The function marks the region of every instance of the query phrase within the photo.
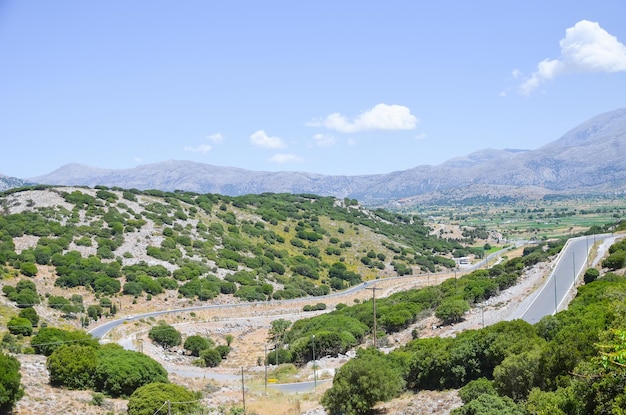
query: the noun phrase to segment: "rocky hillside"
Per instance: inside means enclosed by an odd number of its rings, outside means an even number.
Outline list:
[[[237,197],[100,188],[58,188],[6,192],[0,196],[0,277],[15,274],[33,276],[43,273],[51,276],[53,286],[69,288],[82,287],[101,296],[130,295],[143,301],[162,294],[199,303],[226,295],[240,301],[258,301],[322,295],[376,278],[436,271],[454,267],[453,255],[464,249],[460,243],[434,237],[418,217],[394,214],[382,210],[370,211],[354,201],[309,195],[269,194]],[[19,302],[18,292],[13,292],[14,300]]]
[[[35,183],[13,177],[11,177],[0,174],[0,191],[4,191],[10,189],[25,186],[34,185]]]
[[[309,193],[327,196],[356,198],[365,205],[393,206],[397,203],[405,204],[473,199],[490,199],[540,197],[549,194],[578,194],[622,192],[626,189],[626,109],[620,109],[594,118],[575,128],[556,141],[536,150],[484,150],[434,166],[426,165],[407,170],[378,175],[350,176],[329,176],[300,172],[262,172],[183,161],[169,161],[122,170],[105,170],[77,164],[66,165],[47,175],[31,178],[34,182],[57,185],[116,186],[126,188],[193,191],[200,193],[213,193],[233,196],[268,192],[279,193]]]

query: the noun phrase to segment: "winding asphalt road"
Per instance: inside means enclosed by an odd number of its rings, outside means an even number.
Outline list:
[[[233,304],[212,304],[156,311],[128,316],[124,318],[109,321],[88,331],[93,337],[102,340],[109,332],[125,322],[173,313],[188,312],[198,310],[221,309],[227,308],[248,307],[252,303],[237,303]],[[370,280],[342,291],[318,297],[314,297],[314,299],[323,301],[324,299],[333,298],[349,295],[360,291],[370,286],[375,285],[381,281],[406,280],[412,276],[389,277],[381,280]],[[464,273],[486,266],[489,261],[502,255],[503,253],[508,251],[508,249],[504,249],[491,254],[486,258],[470,267],[465,268],[461,271]],[[274,300],[266,302],[266,304],[280,305],[304,301],[302,297],[286,300]],[[440,275],[449,274],[452,272],[448,271],[443,273],[436,273],[430,274],[431,278]],[[519,241],[516,246],[525,243]]]
[[[593,235],[569,239],[555,262],[555,267],[543,286],[535,295],[522,314],[521,318],[531,324],[537,323],[543,316],[552,315],[562,308],[563,304],[574,287],[577,279],[580,274],[589,267],[588,260],[589,253],[596,242],[602,241],[616,237],[610,234],[603,234],[601,235]]]
[[[218,304],[204,305],[173,309],[156,311],[128,316],[124,318],[109,321],[88,331],[92,336],[101,340],[112,330],[125,322],[173,313],[188,312],[199,310],[219,309],[243,307],[249,307],[252,303],[236,303],[232,304]],[[331,298],[344,295],[348,295],[362,290],[371,284],[375,284],[378,280],[372,280],[350,288],[341,292],[313,298],[321,300],[325,298]],[[303,297],[286,300],[277,300],[269,301],[263,304],[280,305],[304,301]]]
[[[549,278],[539,292],[535,294],[524,311],[521,318],[531,324],[535,323],[546,315],[554,314],[556,310],[560,307],[573,287],[578,276],[587,266],[587,259],[591,248],[597,242],[614,236],[607,234],[570,239],[556,260],[554,269]],[[249,303],[238,303],[234,304],[221,304],[205,305],[149,312],[109,321],[88,331],[93,336],[101,340],[112,330],[125,322],[173,313],[187,312],[199,310],[233,308],[249,306]],[[201,377],[219,380],[237,380],[240,375],[213,373],[200,369],[173,367],[167,366],[168,372],[187,377]],[[315,382],[301,382],[288,384],[269,384],[268,386],[286,393],[303,393],[312,391],[315,387]],[[384,280],[371,280],[337,293],[315,298],[321,299],[337,297],[354,293]],[[508,250],[503,250],[490,255],[486,259],[462,271],[467,272],[486,266],[488,261],[501,255]],[[279,305],[302,301],[302,297],[289,300],[277,300],[270,302]],[[387,278],[383,281],[388,281],[393,279],[406,280],[407,276]],[[318,380],[317,383],[323,382],[328,380]],[[517,246],[525,244],[521,241]]]

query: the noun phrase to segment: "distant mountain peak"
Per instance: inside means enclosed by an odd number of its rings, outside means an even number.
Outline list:
[[[623,139],[626,135],[626,108],[622,108],[616,110],[598,115],[583,123],[569,131],[559,139],[539,149],[543,150],[561,147],[573,147],[585,145],[595,144],[599,142],[617,138]]]
[[[451,200],[485,198],[491,200],[495,198],[520,198],[557,193],[626,192],[626,108],[595,116],[576,127],[557,140],[536,150],[508,149],[485,149],[452,159],[436,166],[425,165],[406,170],[380,174],[353,176],[333,176],[300,172],[263,172],[231,167],[221,167],[196,162],[173,160],[139,166],[129,169],[107,170],[76,163],[68,164],[47,175],[31,179],[41,184],[60,185],[103,186],[139,189],[183,190],[201,193],[214,193],[231,196],[258,193],[310,193],[322,196],[350,197],[369,205],[386,205],[396,200]]]
[[[489,148],[471,153],[465,156],[457,157],[449,160],[441,164],[441,166],[459,168],[463,167],[466,168],[487,162],[508,158],[518,153],[527,151],[529,150],[507,149],[502,150]]]

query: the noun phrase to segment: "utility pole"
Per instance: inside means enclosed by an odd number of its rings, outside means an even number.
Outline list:
[[[312,346],[313,358],[313,362],[314,382],[314,388],[315,390],[317,385],[316,366],[315,347],[315,335],[312,335]]]
[[[590,251],[589,250],[589,236],[587,236],[585,237],[586,245],[586,255],[585,264],[585,268],[589,268],[588,262],[589,260]]]
[[[484,310],[484,305],[481,305],[480,309],[481,309],[482,324],[482,328],[485,328]]]
[[[168,415],[171,415],[171,403],[168,399],[167,403],[168,405]]]
[[[267,357],[267,342],[265,345],[265,346],[264,367],[265,365],[265,394],[267,395],[268,380],[268,376]]]
[[[241,370],[241,374],[242,390],[243,408],[244,415],[246,414],[246,410],[245,391],[244,374],[244,370],[242,365]]]
[[[381,288],[375,287],[370,287],[366,288],[372,290],[373,300],[373,342],[374,348],[377,348],[377,324],[376,303],[376,298],[375,294],[376,290]]]
[[[557,284],[556,273],[553,273],[554,285],[554,291],[555,309],[555,316],[558,312],[558,308],[557,291]]]

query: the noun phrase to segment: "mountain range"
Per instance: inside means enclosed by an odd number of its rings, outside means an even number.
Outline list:
[[[557,195],[622,193],[626,190],[626,107],[596,116],[573,129],[560,138],[536,150],[487,149],[449,160],[437,166],[423,165],[411,169],[384,174],[349,176],[324,175],[302,172],[265,172],[217,166],[194,162],[172,160],[125,169],[102,169],[79,164],[67,164],[48,174],[28,179],[28,182],[55,185],[102,186],[170,191],[179,190],[235,196],[244,194],[275,193],[308,193],[358,199],[363,204],[384,206],[469,200],[520,199]]]

